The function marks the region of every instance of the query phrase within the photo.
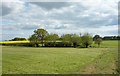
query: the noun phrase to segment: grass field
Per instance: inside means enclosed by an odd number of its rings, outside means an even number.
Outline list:
[[[103,41],[103,42],[100,48],[42,48],[26,47],[22,47],[6,46],[2,46],[2,73],[5,74],[62,74],[60,73],[65,74],[92,74],[111,74],[116,73],[116,65],[118,50],[118,41]],[[94,44],[94,46],[98,46],[96,45]]]

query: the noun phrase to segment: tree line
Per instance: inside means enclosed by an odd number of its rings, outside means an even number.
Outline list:
[[[30,41],[30,46],[39,47],[39,44],[42,44],[42,46],[49,47],[85,47],[86,48],[91,47],[92,42],[93,44],[93,39],[95,42],[95,43],[99,45],[100,47],[100,45],[102,41],[102,40],[99,35],[95,35],[94,39],[93,37],[92,38],[91,34],[87,33],[86,32],[83,36],[75,34],[64,34],[60,37],[59,38],[58,34],[54,33],[47,33],[49,32],[44,29],[41,28],[36,30],[35,29],[34,34],[31,35],[28,40]],[[59,40],[63,41],[61,42],[56,42]]]
[[[101,39],[105,40],[120,40],[120,36],[106,36]]]
[[[21,41],[26,40],[26,38],[22,38],[16,37],[10,40],[8,41]]]

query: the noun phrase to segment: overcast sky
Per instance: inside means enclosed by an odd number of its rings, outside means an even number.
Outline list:
[[[98,34],[102,36],[115,35],[119,34],[118,33],[118,0],[79,0],[79,2],[25,2],[22,0],[17,0],[17,2],[2,2],[2,4],[0,4],[0,6],[2,9],[0,12],[0,17],[2,17],[2,20],[0,19],[2,26],[2,32],[1,34],[3,39],[1,40],[7,40],[11,39],[15,37],[23,37],[27,38],[31,35],[32,35],[34,30],[39,28],[43,28],[47,30],[50,33],[58,33],[59,35],[69,33],[75,33],[79,34],[81,32],[82,34],[88,32],[92,34],[93,35]]]

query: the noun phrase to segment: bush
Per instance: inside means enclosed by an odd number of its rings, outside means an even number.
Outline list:
[[[22,46],[27,47],[31,45],[28,43],[11,43],[9,44],[3,44],[1,45],[8,46]]]
[[[62,42],[58,42],[60,43],[56,43],[56,47],[64,47],[64,43]]]

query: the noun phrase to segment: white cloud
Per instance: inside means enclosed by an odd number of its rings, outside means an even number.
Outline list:
[[[107,34],[111,31],[117,31],[116,26],[113,25],[117,25],[117,18],[118,14],[117,4],[117,0],[110,0],[112,1],[106,0],[108,1],[100,0],[95,1],[93,0],[77,0],[81,2],[70,2],[69,5],[62,6],[62,8],[54,8],[55,6],[54,4],[54,7],[51,7],[55,9],[48,9],[50,10],[44,9],[49,7],[41,7],[41,6],[37,4],[28,3],[28,4],[22,1],[17,0],[19,1],[15,2],[4,2],[3,4],[5,8],[7,9],[3,8],[5,11],[9,11],[8,12],[4,12],[3,20],[8,22],[7,24],[3,24],[3,33],[7,31],[15,31],[15,30],[19,31],[23,31],[23,32],[27,30],[29,33],[29,31],[33,31],[38,28],[44,28],[52,32],[57,32],[61,34],[64,33],[70,33],[89,32],[94,32],[103,33],[104,36],[104,32],[107,32]],[[8,9],[10,10],[5,10]],[[107,29],[108,28],[110,29]],[[108,30],[105,30],[106,29]]]
[[[60,35],[64,34],[77,33],[77,34],[82,33],[83,34],[88,32],[89,33],[93,35],[94,35],[98,34],[102,36],[109,35],[118,35],[118,25],[114,25],[112,26],[101,26],[98,28],[91,28],[87,27],[83,29],[84,28],[72,29],[56,29],[58,30],[53,29],[49,29],[48,31],[60,34]],[[111,33],[112,31],[113,33]],[[114,33],[114,32],[115,32],[116,33]]]
[[[2,5],[0,5],[0,8],[2,8],[2,12],[1,10],[0,13],[2,13],[3,16],[6,15],[12,14],[10,15],[15,14],[16,14],[20,12],[24,7],[24,2],[20,1],[16,1],[18,2],[2,2]]]

